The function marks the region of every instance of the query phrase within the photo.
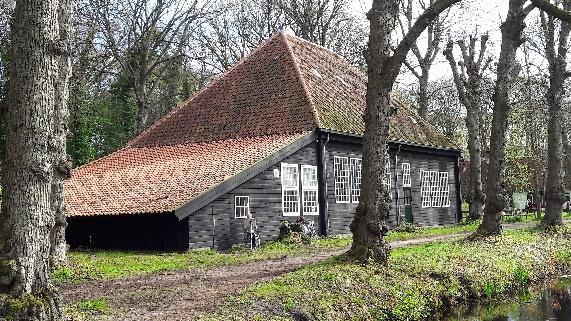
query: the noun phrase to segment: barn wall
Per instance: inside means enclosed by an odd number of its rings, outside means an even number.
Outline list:
[[[282,194],[280,178],[274,177],[274,169],[281,170],[281,162],[303,165],[310,165],[317,166],[316,151],[317,143],[311,143],[285,159],[279,162],[235,189],[195,212],[189,216],[189,240],[190,248],[213,247],[220,249],[226,249],[235,244],[244,244],[244,219],[234,218],[234,196],[250,196],[250,209],[252,216],[256,218],[259,231],[262,242],[278,237],[281,221],[286,220],[294,223],[298,217],[282,216]],[[309,220],[313,219],[317,229],[319,222],[319,216],[305,216]]]
[[[173,213],[160,213],[161,214],[119,215],[74,217],[67,217],[66,241],[73,248],[115,249],[126,250],[188,250],[188,226],[187,219],[179,221]]]
[[[400,203],[401,216],[404,216],[401,164],[406,162],[411,164],[413,224],[423,226],[453,224],[457,222],[457,213],[456,179],[454,169],[456,158],[451,156],[443,156],[427,153],[401,150],[398,154],[398,164],[396,170],[398,181],[395,185],[395,156],[398,152],[393,144],[389,154],[391,161],[391,183],[392,207],[389,222],[393,226],[397,224],[397,213]],[[336,203],[335,196],[335,181],[333,165],[335,156],[361,158],[362,156],[361,145],[342,142],[328,142],[325,154],[326,159],[328,214],[328,234],[350,234],[349,226],[355,214],[357,203]],[[435,170],[441,172],[447,171],[449,177],[450,207],[444,208],[421,208],[421,195],[420,170]],[[401,200],[397,200],[397,188]]]

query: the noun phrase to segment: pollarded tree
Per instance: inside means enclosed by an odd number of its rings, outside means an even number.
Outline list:
[[[456,61],[453,52],[453,44],[452,39],[448,41],[447,46],[443,53],[448,61],[452,71],[454,81],[458,94],[459,99],[466,109],[466,126],[468,133],[468,147],[470,158],[470,165],[469,169],[470,183],[469,218],[474,219],[480,219],[483,212],[484,198],[482,183],[482,146],[481,127],[483,123],[483,115],[482,82],[485,73],[489,66],[491,59],[486,54],[488,35],[482,35],[480,38],[480,46],[478,52],[476,48],[477,40],[477,36],[471,36],[468,43],[464,40],[457,41],[461,54],[462,61]]]
[[[563,98],[565,94],[565,89],[564,85],[566,78],[571,75],[567,70],[567,56],[569,36],[571,29],[571,24],[564,21],[557,23],[555,18],[542,12],[540,14],[544,40],[544,50],[549,68],[549,85],[546,98],[549,109],[548,134],[548,151],[547,155],[548,161],[546,189],[545,193],[546,211],[541,223],[546,227],[558,225],[562,225],[562,204],[565,202],[563,180],[563,143],[562,138],[563,132],[562,121],[563,117],[562,110]],[[571,1],[563,1],[562,9],[568,12],[571,8]],[[558,29],[556,24],[560,24]]]
[[[507,18],[500,27],[502,35],[501,49],[497,67],[497,75],[493,99],[494,106],[490,142],[490,149],[488,171],[488,176],[486,182],[486,199],[483,220],[476,233],[478,235],[497,235],[501,233],[501,216],[506,204],[505,185],[506,150],[508,123],[508,119],[511,107],[510,96],[513,90],[513,85],[520,71],[520,67],[516,59],[516,54],[518,49],[524,41],[522,36],[525,28],[524,20],[532,9],[532,5],[525,6],[526,0],[510,0]]]
[[[348,253],[349,257],[361,262],[372,260],[379,263],[387,263],[390,248],[384,237],[388,229],[386,221],[389,215],[390,207],[390,199],[387,188],[384,182],[385,174],[385,165],[388,160],[387,146],[389,127],[389,119],[394,111],[390,101],[390,93],[402,66],[412,45],[424,30],[445,10],[461,0],[438,0],[433,2],[419,17],[396,47],[392,46],[393,29],[397,22],[399,11],[399,0],[373,0],[372,8],[368,13],[368,18],[370,22],[370,31],[368,48],[364,53],[368,68],[368,79],[366,99],[365,122],[365,131],[363,137],[363,145],[362,192],[355,216],[350,226],[353,236],[352,246]]]
[[[426,30],[426,41],[424,52],[419,44],[420,39],[415,41],[411,48],[412,55],[414,63],[405,60],[404,64],[408,69],[418,80],[418,113],[423,118],[427,120],[429,104],[429,82],[430,70],[441,49],[442,37],[445,31],[444,25],[448,16],[447,14],[442,14],[429,24]],[[404,35],[411,28],[414,21],[415,5],[416,1],[410,0],[402,1],[401,8],[401,13],[398,20],[400,28],[400,32]],[[428,3],[422,0],[417,2],[420,10],[426,10],[427,6],[436,0],[428,0]]]
[[[50,0],[17,0],[15,9],[11,33],[11,47],[10,77],[7,96],[9,108],[6,114],[6,152],[3,164],[2,181],[3,186],[0,249],[2,264],[0,283],[2,291],[2,313],[14,320],[62,320],[62,312],[59,298],[50,280],[50,261],[51,235],[54,225],[54,199],[60,199],[61,194],[54,198],[52,181],[55,155],[60,149],[50,149],[53,142],[55,114],[65,106],[65,100],[60,98],[64,90],[57,87],[63,83],[57,81],[61,64],[69,54],[69,49],[59,29],[61,19],[71,19],[73,2]],[[6,304],[14,299],[22,304]]]

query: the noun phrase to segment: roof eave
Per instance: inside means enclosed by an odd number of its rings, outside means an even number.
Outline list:
[[[394,140],[389,140],[389,143],[404,145],[435,150],[439,150],[453,152],[460,154],[462,153],[462,150],[458,148],[443,147],[437,146],[427,145],[410,142]],[[325,128],[319,128],[318,131],[323,133],[327,133],[331,134],[344,136],[354,138],[361,142],[363,134],[361,134],[346,132]]]
[[[318,136],[316,132],[312,131],[303,136],[297,140],[263,159],[239,173],[231,177],[193,198],[175,210],[176,217],[180,220],[185,218],[209,204],[221,196],[229,192],[252,178],[266,170],[278,162],[291,155],[312,142],[317,140]]]

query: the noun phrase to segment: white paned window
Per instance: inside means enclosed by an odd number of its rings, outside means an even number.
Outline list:
[[[302,207],[304,215],[318,215],[318,191],[317,170],[317,166],[303,165],[301,166],[302,188]]]
[[[235,218],[246,218],[249,212],[249,196],[235,196]]]
[[[342,157],[334,156],[334,167],[335,187],[335,191],[336,203],[349,203],[350,199],[350,192],[349,169],[349,164],[348,157]]]
[[[440,175],[440,204],[438,204],[442,207],[450,207],[449,189],[448,180],[448,172],[441,172]]]
[[[410,173],[410,163],[402,163],[402,173],[403,187],[411,187],[412,183]]]
[[[282,163],[281,166],[282,200],[283,216],[299,216],[300,212],[299,182],[298,164],[290,164]]]
[[[360,193],[362,160],[358,158],[351,158],[350,161],[351,188],[351,203],[359,203]]]
[[[392,199],[392,193],[391,186],[392,188],[391,182],[391,178],[390,161],[387,161],[386,165],[385,166],[385,178],[383,181],[389,193],[390,198]]]
[[[439,207],[440,195],[439,174],[439,172],[435,171],[430,171],[431,194],[431,206],[434,207]]]
[[[430,172],[428,171],[421,170],[420,172],[421,190],[421,207],[425,208],[426,207],[430,207],[431,205],[431,193],[430,176]]]

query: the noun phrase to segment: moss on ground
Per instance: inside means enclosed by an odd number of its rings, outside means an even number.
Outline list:
[[[431,317],[451,306],[461,305],[470,300],[502,300],[541,280],[569,271],[571,266],[571,227],[566,226],[557,233],[546,234],[534,229],[506,232],[503,236],[479,241],[454,240],[398,249],[392,252],[389,267],[355,264],[338,257],[299,270],[251,287],[230,299],[211,314],[203,316],[202,320],[351,320],[421,320]]]
[[[313,239],[310,245],[279,242],[270,242],[263,244],[261,248],[252,251],[239,246],[225,253],[209,249],[194,250],[183,253],[131,252],[119,251],[70,251],[69,256],[69,263],[67,267],[61,268],[54,273],[53,277],[56,283],[74,283],[95,280],[111,279],[157,272],[232,265],[256,261],[282,258],[288,256],[297,256],[326,251],[344,249],[351,245],[351,236],[338,236]],[[404,240],[423,237],[470,232],[476,229],[476,225],[454,226],[430,228],[418,228],[413,232],[389,232],[388,241]]]

